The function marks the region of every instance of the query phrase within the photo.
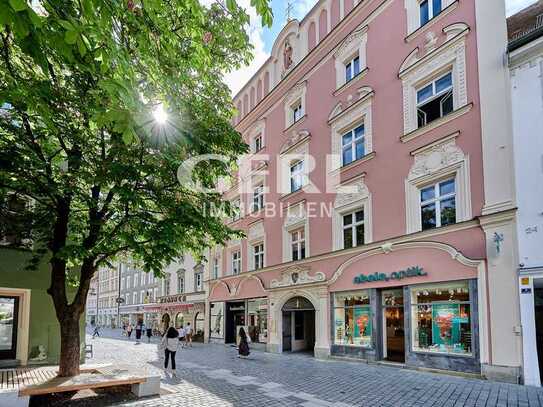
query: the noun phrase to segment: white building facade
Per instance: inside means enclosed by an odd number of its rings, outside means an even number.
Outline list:
[[[524,384],[529,385],[540,386],[543,373],[543,146],[543,0],[533,6],[510,18],[509,25],[510,36],[509,55],[512,95],[513,131],[515,158],[516,191],[518,204],[517,223],[519,262],[519,288],[523,342],[523,368]]]

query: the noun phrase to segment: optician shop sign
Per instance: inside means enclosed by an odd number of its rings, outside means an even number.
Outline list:
[[[401,280],[406,278],[410,278],[422,276],[426,276],[427,274],[422,267],[418,266],[413,266],[403,270],[397,271],[389,273],[380,273],[376,272],[368,275],[362,274],[354,277],[354,284],[363,284],[371,282],[387,281],[394,280]]]

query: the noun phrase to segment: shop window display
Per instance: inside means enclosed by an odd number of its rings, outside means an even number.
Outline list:
[[[459,282],[457,283],[415,287],[411,289],[412,316],[413,326],[412,330],[413,346],[413,351],[433,352],[440,353],[472,355],[471,311],[468,282]]]
[[[256,300],[248,300],[247,304],[248,314],[248,319],[247,323],[248,333],[252,342],[267,343],[267,320],[268,312],[267,299],[258,299]]]
[[[335,328],[334,343],[340,345],[372,347],[372,312],[370,307],[369,290],[350,292],[335,294],[334,307],[334,320]]]
[[[216,303],[212,303],[210,309],[210,336],[214,338],[224,338],[224,327],[223,329],[224,321],[223,323],[224,315],[224,302],[218,302]]]

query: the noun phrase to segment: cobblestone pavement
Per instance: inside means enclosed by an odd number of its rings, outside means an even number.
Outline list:
[[[209,406],[217,407],[250,406],[344,407],[353,406],[449,406],[515,406],[524,407],[543,406],[543,389],[525,386],[512,385],[370,364],[334,360],[320,361],[304,354],[277,355],[253,350],[249,359],[238,359],[235,348],[214,344],[194,344],[193,348],[179,350],[177,354],[177,379],[162,370],[162,356],[158,351],[156,343],[138,345],[121,338],[117,330],[114,338],[99,338],[86,340],[94,345],[94,357],[89,363],[109,362],[144,367],[161,375],[161,387],[164,394],[158,397],[114,404],[118,406],[188,406],[192,407]],[[103,332],[107,335],[113,332]]]

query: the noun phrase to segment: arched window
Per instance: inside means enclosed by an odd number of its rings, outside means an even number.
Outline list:
[[[320,14],[319,21],[319,42],[321,42],[327,34],[328,32],[327,12],[326,9],[323,9]]]
[[[331,29],[332,29],[339,23],[340,19],[340,0],[333,0],[331,7]]]
[[[316,43],[316,30],[315,23],[313,22],[311,22],[308,29],[308,49],[311,50],[315,47]]]

